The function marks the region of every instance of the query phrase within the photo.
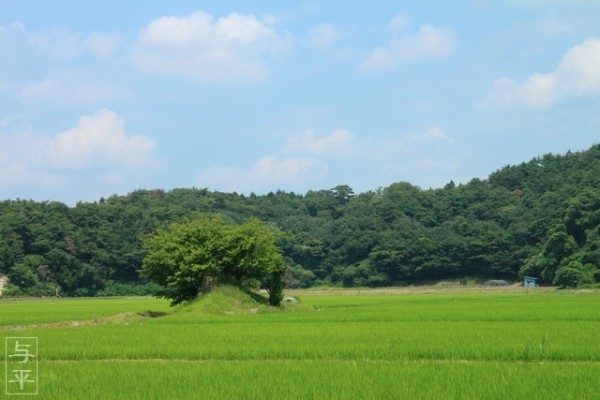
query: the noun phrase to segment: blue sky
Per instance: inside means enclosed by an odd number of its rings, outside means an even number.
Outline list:
[[[72,204],[144,188],[206,187],[210,190],[265,193],[279,189],[299,193],[347,184],[360,193],[404,180],[425,189],[441,187],[451,180],[464,184],[474,177],[485,178],[496,169],[544,154],[583,150],[600,141],[600,2],[595,0],[486,0],[397,2],[271,1],[66,1],[0,0],[0,199],[57,200]]]

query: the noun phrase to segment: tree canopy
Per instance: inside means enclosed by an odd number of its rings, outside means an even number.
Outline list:
[[[262,282],[269,292],[269,302],[273,305],[278,305],[282,298],[282,286],[276,283],[282,280],[285,269],[281,252],[275,243],[278,236],[278,231],[267,226],[255,218],[250,219],[241,225],[224,223],[220,217],[210,217],[183,224],[174,224],[147,238],[143,243],[147,253],[143,261],[142,274],[148,278],[164,287],[161,293],[164,297],[170,298],[173,304],[192,299],[215,284],[232,283],[242,286],[248,286]]]
[[[384,188],[357,194],[347,185],[299,194],[281,191],[261,195],[213,192],[206,189],[138,190],[122,196],[114,195],[92,203],[79,203],[72,208],[57,202],[37,202],[19,199],[0,201],[0,275],[8,275],[10,282],[5,295],[54,295],[57,287],[64,296],[147,294],[157,289],[156,283],[138,273],[149,250],[142,238],[169,231],[171,224],[185,225],[193,221],[205,221],[210,215],[221,214],[221,225],[239,225],[254,217],[286,234],[277,241],[286,270],[282,283],[292,288],[316,285],[373,286],[410,284],[448,279],[518,279],[525,274],[537,277],[542,284],[555,284],[567,287],[600,284],[600,144],[587,150],[559,155],[547,154],[517,165],[505,166],[484,179],[476,179],[460,184],[451,182],[442,188],[425,190],[405,182],[394,183]],[[232,246],[234,234],[228,230],[226,244]],[[230,269],[231,277],[241,274],[241,270]]]

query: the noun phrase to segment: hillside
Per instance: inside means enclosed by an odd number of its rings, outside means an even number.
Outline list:
[[[404,182],[356,195],[344,184],[328,190],[310,191],[303,195],[278,191],[261,196],[214,192],[205,189],[137,190],[124,196],[114,196],[91,203],[78,203],[74,208],[55,202],[37,202],[25,200],[7,200],[0,202],[0,274],[8,275],[11,283],[5,292],[10,294],[55,295],[57,285],[63,295],[146,294],[155,288],[137,276],[144,257],[141,238],[171,223],[195,219],[218,212],[231,222],[240,222],[252,216],[276,225],[286,233],[280,244],[288,263],[287,284],[291,287],[304,287],[320,284],[351,286],[382,286],[465,278],[494,278],[515,279],[524,274],[539,277],[543,283],[567,286],[592,285],[600,281],[600,144],[585,151],[560,155],[548,154],[519,165],[505,167],[491,174],[487,180],[474,179],[459,186],[451,182],[443,188],[424,190]]]

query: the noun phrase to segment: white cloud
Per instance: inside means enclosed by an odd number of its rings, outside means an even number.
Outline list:
[[[600,91],[600,38],[587,38],[582,44],[575,46],[568,51],[561,61],[557,72],[558,76],[558,88],[559,92],[572,92],[576,94],[584,94]]]
[[[128,177],[151,166],[155,158],[154,153],[156,145],[154,141],[142,135],[129,135],[125,132],[123,119],[110,110],[100,110],[92,114],[81,117],[76,126],[55,136],[37,135],[22,117],[9,118],[0,121],[0,183],[0,189],[20,187],[44,187],[48,188],[61,184],[68,184],[72,173],[76,173],[78,179],[85,179],[87,184],[104,176],[117,175]]]
[[[330,47],[339,39],[340,35],[338,31],[332,25],[328,24],[322,24],[317,27],[311,30],[308,35],[308,44],[312,47],[323,49]]]
[[[447,151],[454,141],[440,126],[433,126],[423,132],[384,139],[360,138],[345,129],[339,128],[324,136],[318,136],[311,130],[289,138],[279,151],[259,159],[246,169],[229,166],[214,166],[206,169],[197,175],[196,182],[199,186],[230,192],[234,191],[243,193],[272,191],[278,189],[288,190],[293,187],[295,191],[309,190],[321,185],[328,185],[327,181],[334,175],[344,175],[348,168],[354,168],[358,164],[366,164],[365,170],[373,174],[379,174],[393,180],[409,172],[413,174],[436,169],[437,165],[422,166],[422,171],[412,171],[416,162],[434,159]]]
[[[407,15],[403,13],[399,14],[397,14],[392,20],[390,23],[390,27],[395,30],[402,30],[406,28],[410,25],[409,20]]]
[[[79,35],[61,29],[57,29],[44,34],[31,35],[29,38],[29,42],[40,50],[49,53],[52,57],[61,61],[69,61],[80,55],[83,49],[82,43]]]
[[[35,59],[32,55],[31,47],[28,41],[27,33],[24,25],[19,22],[15,22],[3,27],[0,25],[0,91],[13,91],[24,78],[22,77],[30,71],[38,66],[39,60]]]
[[[537,7],[560,6],[567,6],[569,7],[580,6],[599,7],[597,0],[506,0],[507,2],[516,4],[520,6]]]
[[[119,35],[95,33],[86,37],[64,30],[54,30],[40,33],[30,32],[21,23],[14,23],[0,30],[0,57],[2,64],[0,75],[0,89],[12,98],[8,101],[16,108],[23,105],[28,106],[38,102],[65,105],[92,103],[104,103],[122,98],[125,91],[117,82],[118,75],[110,60],[118,50],[123,40]]]
[[[267,60],[272,56],[289,46],[289,41],[275,32],[271,27],[272,19],[262,22],[252,15],[230,14],[215,21],[212,16],[204,12],[198,11],[186,17],[163,17],[154,20],[140,32],[132,53],[132,58],[136,65],[146,72],[152,74],[178,77],[202,82],[219,83],[235,83],[250,82],[264,79],[268,76],[269,70]]]
[[[322,155],[337,156],[345,154],[350,150],[350,146],[353,139],[352,133],[344,129],[339,128],[324,137],[318,138],[313,131],[306,131],[301,135],[290,138],[285,146],[284,151],[291,153],[306,153],[314,155]]]
[[[84,47],[93,55],[98,58],[110,58],[118,49],[124,41],[122,37],[118,35],[114,34],[108,34],[94,33],[86,38],[84,42]]]
[[[362,70],[369,71],[391,69],[402,63],[411,62],[426,58],[443,57],[448,55],[452,50],[454,46],[454,35],[451,30],[444,28],[437,28],[430,25],[423,25],[417,33],[406,34],[397,39],[393,40],[388,46],[376,48],[361,65]]]
[[[273,30],[258,20],[252,15],[243,15],[232,13],[226,17],[217,19],[214,27],[216,34],[224,37],[230,40],[238,42],[242,44],[259,44],[259,46],[265,46],[267,50],[278,43],[272,43],[274,39],[277,42],[277,37]]]
[[[108,58],[112,56],[123,43],[123,38],[116,34],[94,33],[84,38],[77,33],[70,32],[62,29],[56,29],[51,31],[33,35],[29,34],[29,43],[40,50],[49,54],[54,58],[60,61],[67,62],[88,53],[97,58]]]
[[[305,179],[314,174],[320,175],[327,170],[324,164],[315,159],[307,158],[282,158],[278,156],[272,155],[258,160],[252,168],[250,172],[250,177],[256,181],[262,181],[267,180],[276,183],[282,183],[291,179],[296,181],[300,179]]]
[[[62,62],[68,62],[78,57],[88,54],[100,59],[104,59],[112,57],[124,43],[124,38],[118,34],[110,33],[93,33],[87,36],[82,36],[81,34],[63,29],[56,29],[40,32],[34,32],[28,31],[24,24],[20,22],[14,22],[5,27],[0,26],[0,35],[4,36],[7,43],[0,42],[0,49],[5,45],[17,43],[21,51],[26,47],[50,55],[51,58]]]
[[[411,135],[408,137],[410,140],[425,141],[441,140],[450,143],[454,143],[454,140],[442,129],[436,126],[433,126],[423,132]]]
[[[12,33],[23,34],[27,31],[23,23],[17,21],[11,23],[5,27],[1,26],[0,27],[0,34],[8,34]]]
[[[22,116],[16,116],[3,119],[0,123],[0,190],[5,189],[30,185],[34,187],[47,187],[56,182],[56,178],[39,166],[44,164],[45,154],[44,149],[48,142],[48,137],[33,134],[30,126]]]
[[[261,158],[257,161],[247,170],[226,166],[220,166],[210,167],[198,175],[197,183],[202,186],[207,186],[214,189],[230,191],[248,192],[295,187],[301,187],[307,189],[328,175],[330,161],[349,156],[354,139],[354,135],[345,129],[339,128],[324,136],[318,138],[313,131],[307,131],[300,135],[289,138],[285,144],[279,152]]]
[[[50,72],[44,80],[26,84],[20,91],[20,98],[26,102],[30,103],[75,104],[105,103],[125,96],[125,90],[114,83],[106,80],[99,76],[91,76],[77,71],[64,70]]]
[[[103,109],[90,115],[82,116],[75,127],[60,133],[48,143],[47,149],[48,157],[53,165],[62,167],[79,169],[105,163],[129,167],[138,167],[148,163],[152,158],[156,144],[153,140],[141,135],[128,136],[124,129],[124,120],[112,111]]]
[[[270,155],[260,159],[247,171],[233,167],[219,166],[209,168],[198,175],[196,180],[199,185],[208,187],[215,190],[230,191],[236,191],[246,193],[279,189],[289,187],[310,187],[310,184],[316,182],[327,174],[328,169],[326,164],[314,158],[296,157],[287,158],[276,155]]]
[[[560,62],[556,70],[548,73],[536,73],[530,76],[526,81],[521,84],[510,78],[501,78],[496,81],[492,90],[483,103],[484,107],[497,105],[504,106],[516,105],[531,108],[548,108],[563,99],[580,97],[586,95],[600,93],[600,38],[588,38],[584,42],[569,49]]]
[[[533,23],[532,29],[533,33],[537,35],[548,36],[558,36],[565,35],[571,33],[575,31],[581,26],[581,22],[578,23],[574,21],[568,21],[550,17],[543,17]]]

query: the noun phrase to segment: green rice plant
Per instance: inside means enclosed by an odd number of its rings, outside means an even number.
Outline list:
[[[600,364],[534,363],[439,361],[414,361],[312,360],[188,361],[142,360],[138,361],[116,361],[48,362],[41,365],[40,391],[46,399],[127,399],[134,400],[203,398],[208,399],[390,399],[406,398],[413,399],[593,399],[600,393]]]
[[[124,297],[122,298],[77,298],[0,300],[0,327],[24,327],[28,325],[73,321],[81,321],[112,316],[116,314],[128,312],[132,313],[152,310],[164,312],[169,309],[167,300],[145,297]]]
[[[597,292],[488,293],[464,294],[311,296],[309,291],[302,296],[302,307],[291,313],[264,306],[257,300],[233,289],[227,289],[189,305],[173,308],[158,300],[120,300],[109,306],[92,305],[93,300],[72,300],[90,307],[94,318],[113,310],[166,310],[170,313],[162,318],[133,317],[77,326],[24,326],[18,331],[0,331],[0,336],[34,336],[39,338],[40,392],[47,398],[125,398],[129,399],[202,398],[374,398],[498,398],[594,398],[599,393],[600,351],[600,297]],[[54,303],[30,302],[28,306],[52,309]],[[75,307],[52,317],[81,315]]]

